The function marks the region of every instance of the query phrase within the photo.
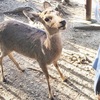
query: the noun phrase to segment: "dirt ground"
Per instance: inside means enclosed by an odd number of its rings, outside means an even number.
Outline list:
[[[97,51],[100,41],[99,36],[100,38],[99,30],[83,30],[75,29],[74,27],[78,26],[76,27],[91,25],[99,25],[97,24],[91,24],[91,22],[85,21],[85,12],[84,3],[80,2],[82,3],[80,5],[79,0],[70,0],[73,2],[73,6],[69,6],[63,9],[65,9],[69,15],[64,15],[64,17],[68,22],[68,28],[62,33],[63,51],[61,56],[59,60],[59,66],[65,77],[69,77],[67,82],[62,82],[58,74],[56,69],[51,65],[48,66],[49,73],[52,78],[50,78],[50,82],[53,94],[54,94],[54,99],[57,100],[97,100],[93,90],[94,80],[94,71],[91,66]],[[46,80],[44,75],[38,65],[36,61],[23,56],[14,52],[14,55],[16,59],[19,63],[21,67],[21,68],[25,69],[25,73],[21,73],[11,61],[8,57],[3,58],[4,73],[8,83],[4,83],[0,82],[0,100],[49,100],[48,97],[48,89]],[[34,8],[34,4],[37,7],[41,7],[43,0],[40,0],[39,3],[37,1],[33,0],[0,0],[0,20],[1,22],[10,17],[24,22],[28,22],[25,17],[24,17],[17,15],[4,15],[3,12],[10,11],[15,9],[19,7],[30,7]],[[55,6],[58,3],[52,0],[51,0],[51,4]],[[41,71],[35,71],[31,69],[27,69],[29,68],[34,68]],[[37,27],[41,27],[41,24],[38,24]],[[92,17],[94,18],[94,14]]]

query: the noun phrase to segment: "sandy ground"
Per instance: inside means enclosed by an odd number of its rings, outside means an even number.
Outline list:
[[[93,90],[94,76],[94,71],[91,67],[93,61],[96,54],[97,49],[99,45],[100,41],[99,37],[100,37],[99,31],[93,30],[79,30],[74,28],[75,26],[92,25],[94,25],[89,22],[85,21],[85,11],[84,6],[83,4],[79,4],[76,2],[80,0],[72,0],[78,5],[76,5],[72,7],[67,7],[68,12],[70,16],[65,15],[64,17],[68,22],[68,29],[65,30],[62,35],[63,49],[62,55],[61,56],[59,60],[59,66],[65,77],[68,77],[68,81],[64,83],[65,82],[61,82],[61,80],[55,68],[51,65],[48,66],[49,72],[49,74],[54,78],[50,78],[50,82],[52,90],[55,100],[96,100],[96,97]],[[39,70],[41,70],[38,65],[36,61],[23,56],[14,52],[14,55],[16,59],[19,63],[21,67],[21,68],[25,69],[25,73],[21,73],[11,61],[8,57],[5,57],[3,61],[4,68],[4,72],[5,76],[8,81],[8,83],[4,83],[0,82],[0,100],[49,100],[48,97],[48,89],[46,80],[44,74],[41,72],[36,71],[27,69],[28,68],[35,68]],[[7,19],[8,15],[4,15],[3,12],[8,11],[15,9],[19,7],[23,7],[27,6],[35,8],[34,7],[35,2],[37,6],[41,6],[42,0],[38,3],[37,3],[33,0],[26,0],[28,1],[22,0],[0,0],[0,20],[1,22]],[[26,22],[28,21],[23,17],[16,15],[10,15],[10,17]],[[57,3],[52,0],[51,4],[55,5]],[[92,61],[90,62],[85,58],[87,58]],[[41,26],[40,23],[39,26]]]

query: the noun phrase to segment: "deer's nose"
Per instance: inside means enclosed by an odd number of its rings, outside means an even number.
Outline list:
[[[64,27],[66,25],[66,21],[64,20],[60,22]]]

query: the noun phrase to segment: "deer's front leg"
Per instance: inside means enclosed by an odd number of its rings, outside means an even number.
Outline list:
[[[54,100],[52,95],[51,90],[49,79],[49,73],[48,75],[47,65],[42,63],[39,63],[39,64],[41,68],[44,73],[47,80],[48,85],[49,95],[50,100]]]
[[[56,61],[53,63],[60,75],[60,76],[64,82],[65,80],[66,82],[67,78],[65,78],[61,72],[57,63],[57,61]]]

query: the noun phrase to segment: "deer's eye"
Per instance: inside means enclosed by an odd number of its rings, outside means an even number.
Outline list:
[[[49,20],[49,18],[45,18],[45,21],[48,22]]]
[[[52,20],[52,16],[48,16],[50,17],[46,17],[45,20],[47,22]]]

